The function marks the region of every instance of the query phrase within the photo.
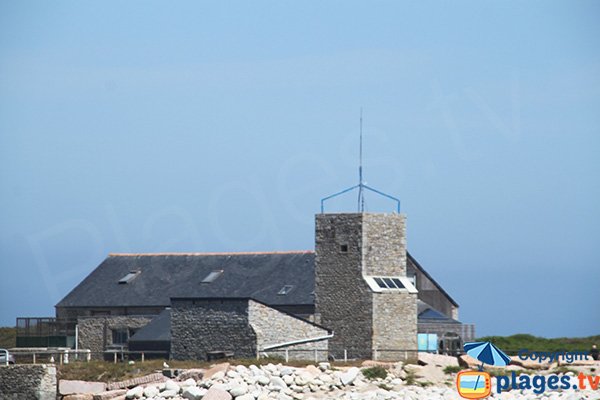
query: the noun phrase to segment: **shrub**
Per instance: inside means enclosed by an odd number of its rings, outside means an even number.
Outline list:
[[[447,374],[452,374],[457,373],[462,369],[458,366],[447,366],[442,370]]]
[[[375,367],[366,368],[362,370],[362,373],[367,379],[372,380],[380,378],[380,379],[384,379],[387,377],[388,373],[386,369],[380,366],[373,366]]]

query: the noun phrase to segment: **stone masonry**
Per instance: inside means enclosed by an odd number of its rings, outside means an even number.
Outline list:
[[[57,396],[57,390],[56,367],[52,365],[36,364],[38,365],[20,365],[0,366],[0,400],[56,400]]]
[[[348,350],[348,357],[357,358],[400,359],[404,354],[401,350],[417,349],[417,294],[404,291],[393,291],[373,292],[362,276],[406,276],[406,253],[405,216],[396,214],[345,213],[341,214],[317,214],[316,219],[316,278],[315,282],[316,308],[322,324],[335,331],[335,335],[330,345],[333,356],[340,358],[344,350]]]
[[[297,340],[320,338],[327,336],[330,332],[325,328],[288,314],[284,313],[253,300],[249,300],[249,322],[256,334],[257,340],[257,346],[260,352],[265,346],[274,345]],[[313,359],[316,349],[318,360],[327,360],[328,340],[317,341],[288,346],[274,350],[270,350],[264,351],[270,356],[283,356],[286,349],[290,359]]]
[[[112,329],[131,329],[135,330],[141,328],[150,322],[154,316],[98,316],[96,317],[80,317],[78,320],[79,342],[79,348],[91,350],[92,358],[98,359],[102,359],[102,353],[108,346],[112,344]]]
[[[206,359],[207,352],[214,351],[232,352],[235,358],[255,358],[258,351],[265,352],[272,356],[282,356],[287,348],[291,359],[313,359],[315,349],[321,360],[326,358],[328,349],[327,340],[305,343],[264,351],[265,346],[281,344],[298,340],[320,338],[327,336],[328,330],[312,323],[282,312],[250,299],[172,299],[171,324],[172,334],[171,351],[174,359]]]

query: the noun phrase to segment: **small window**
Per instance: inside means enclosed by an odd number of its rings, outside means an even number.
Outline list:
[[[278,293],[278,295],[286,295],[292,291],[293,287],[292,285],[285,285]]]
[[[348,251],[348,245],[346,244],[342,244],[340,247],[340,251],[344,253],[347,253]]]
[[[376,278],[378,277],[374,278],[375,282],[377,283],[380,288],[385,289],[387,288],[386,284],[384,282],[381,278]]]
[[[112,343],[114,344],[118,344],[122,345],[127,344],[127,342],[129,338],[129,333],[127,328],[122,328],[124,329],[113,329],[112,332]]]
[[[405,287],[400,280],[401,279],[396,278],[392,278],[392,280],[394,283],[396,287],[396,288],[400,289],[404,289]]]
[[[210,272],[202,281],[202,283],[211,283],[215,281],[223,272],[223,270],[217,270]]]
[[[120,284],[127,284],[131,282],[140,272],[141,271],[131,271],[123,277],[117,282]]]
[[[384,281],[387,287],[387,288],[394,289],[396,288],[392,280],[393,279],[387,278],[383,278]]]

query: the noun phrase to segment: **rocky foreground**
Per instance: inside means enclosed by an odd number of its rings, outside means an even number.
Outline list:
[[[190,400],[297,400],[340,399],[365,400],[404,399],[408,400],[427,399],[460,399],[454,384],[456,374],[448,372],[447,366],[458,366],[456,358],[441,356],[428,356],[419,360],[421,365],[367,362],[361,367],[332,368],[328,362],[302,368],[271,364],[259,366],[232,366],[227,363],[219,364],[207,370],[200,369],[177,371],[177,376],[159,383],[148,383],[125,390],[106,391],[87,398],[97,400],[153,399]],[[536,394],[531,390],[514,390],[497,394],[495,389],[496,381],[492,378],[492,398],[503,399],[600,399],[600,390],[583,390],[547,391],[541,394]],[[384,367],[388,375],[384,378],[374,378],[367,369],[374,366]],[[574,377],[576,371],[571,370],[565,373]],[[596,368],[587,366],[588,373]],[[73,397],[72,400],[81,399],[84,397]]]

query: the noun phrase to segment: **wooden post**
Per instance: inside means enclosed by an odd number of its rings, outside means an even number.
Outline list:
[[[33,364],[36,364],[36,355],[34,352],[32,355],[33,361],[32,359]]]
[[[141,362],[143,363],[145,360],[145,355],[143,351],[141,354]]]
[[[114,356],[114,362],[116,365],[117,361],[117,354],[115,351]]]
[[[344,349],[344,362],[347,363],[347,349]]]
[[[285,352],[285,357],[286,363],[289,362],[289,351],[286,347]]]

